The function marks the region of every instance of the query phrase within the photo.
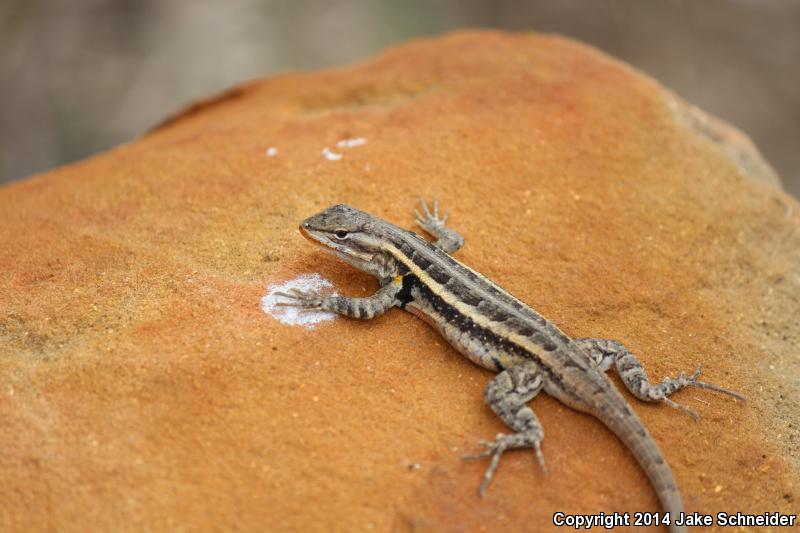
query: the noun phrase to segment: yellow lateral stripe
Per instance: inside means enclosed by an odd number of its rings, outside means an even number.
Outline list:
[[[494,324],[483,316],[474,312],[471,307],[466,305],[450,292],[446,290],[434,290],[434,286],[445,288],[433,279],[415,263],[392,244],[386,242],[382,246],[400,261],[429,288],[449,305],[465,316],[469,318],[485,329],[501,335],[515,344],[522,347],[543,359],[549,359],[550,352],[546,352],[540,346],[529,339],[510,330],[502,324]]]

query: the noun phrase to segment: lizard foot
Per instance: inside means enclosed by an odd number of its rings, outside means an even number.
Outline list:
[[[665,378],[662,383],[663,391],[663,397],[656,399],[672,407],[681,410],[689,414],[697,422],[700,417],[698,413],[687,407],[671,400],[667,396],[673,392],[691,386],[711,390],[732,396],[741,401],[745,401],[745,397],[738,393],[729,389],[698,380],[702,369],[701,363],[689,377],[683,372],[676,378]]]
[[[432,245],[447,253],[451,254],[460,249],[464,243],[464,238],[457,232],[446,226],[447,214],[444,214],[440,219],[439,212],[438,198],[433,200],[433,213],[425,201],[421,197],[420,204],[422,212],[415,210],[416,218],[416,223],[429,234],[437,239]]]
[[[433,210],[432,214],[424,199],[420,198],[420,205],[425,216],[415,209],[416,219],[416,223],[426,231],[432,235],[439,235],[445,228],[445,224],[448,216],[446,213],[439,219],[438,199],[434,198],[433,203]]]
[[[309,290],[305,291],[297,289],[291,289],[287,292],[279,292],[273,293],[277,296],[285,298],[290,301],[276,303],[276,306],[285,306],[300,307],[309,310],[323,310],[324,297],[314,290]]]
[[[685,380],[686,386],[692,386],[711,390],[729,395],[741,401],[746,401],[746,398],[741,394],[729,389],[702,381],[697,380],[701,373],[702,368],[702,364],[699,364],[694,373],[687,378],[683,373],[679,376],[678,380]]]
[[[536,454],[537,460],[545,475],[547,470],[541,450],[540,442],[542,438],[538,438],[531,432],[509,434],[497,434],[495,441],[480,441],[480,445],[486,448],[483,452],[476,454],[463,456],[462,460],[475,460],[487,457],[491,457],[491,459],[478,490],[479,495],[483,497],[490,483],[499,464],[501,457],[506,450],[520,448],[533,448]]]

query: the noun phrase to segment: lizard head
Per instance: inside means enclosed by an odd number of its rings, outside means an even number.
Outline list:
[[[380,277],[381,273],[375,271],[380,263],[373,261],[376,255],[382,253],[379,225],[380,221],[366,213],[343,204],[338,204],[308,218],[302,222],[299,229],[302,235],[314,243],[322,245],[353,266],[376,275]]]

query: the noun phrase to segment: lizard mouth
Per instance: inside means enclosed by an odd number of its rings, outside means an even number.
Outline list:
[[[308,240],[316,244],[321,244],[308,230],[305,223],[299,226],[299,230],[301,235]]]
[[[307,223],[303,223],[299,227],[300,234],[307,240],[329,252],[341,251],[338,245],[326,237],[324,233],[317,235],[310,227]]]

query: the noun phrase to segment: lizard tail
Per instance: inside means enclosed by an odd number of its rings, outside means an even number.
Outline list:
[[[617,402],[612,399],[603,405],[594,415],[599,419],[621,440],[632,453],[640,466],[646,474],[656,492],[663,509],[669,514],[670,522],[669,529],[671,533],[685,533],[687,527],[675,525],[676,521],[684,511],[683,505],[679,491],[671,470],[654,439],[639,418],[626,404],[624,400],[620,397]]]

